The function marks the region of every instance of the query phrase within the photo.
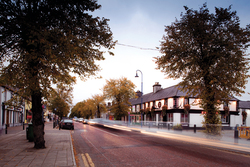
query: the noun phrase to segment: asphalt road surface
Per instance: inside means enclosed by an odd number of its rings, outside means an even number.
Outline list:
[[[224,166],[233,166],[241,167],[250,166],[250,156],[248,155],[240,154],[218,149],[207,146],[186,142],[143,134],[136,132],[132,132],[108,128],[101,126],[92,126],[80,123],[75,123],[75,130],[71,132],[74,148],[75,155],[77,159],[77,166],[91,166],[100,167],[98,166],[108,167],[117,166],[115,167],[132,166],[138,167],[143,166],[143,167],[152,166],[158,167],[172,166],[170,167],[183,166],[201,167],[207,166],[211,167]]]

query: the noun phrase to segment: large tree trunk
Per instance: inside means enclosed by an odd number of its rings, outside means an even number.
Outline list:
[[[204,106],[203,107],[206,112],[205,117],[205,124],[206,132],[213,135],[219,135],[220,133],[220,119],[218,115],[219,111],[216,108],[217,103],[215,100],[215,94],[212,90],[212,86],[211,86],[209,77],[206,76],[204,77],[205,81],[205,89],[203,93],[204,94],[202,99],[203,99]]]
[[[32,94],[32,105],[33,121],[33,125],[34,143],[34,148],[41,149],[45,148],[44,131],[44,123],[42,119],[43,115],[42,116],[43,111],[41,101],[41,94],[40,92],[36,93],[38,92]]]

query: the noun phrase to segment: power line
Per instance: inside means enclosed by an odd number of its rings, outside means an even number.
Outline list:
[[[122,46],[135,48],[143,50],[150,50],[159,51],[159,49],[157,46],[156,49],[150,48],[145,48],[131,45],[124,44],[118,43],[115,44],[120,45]]]

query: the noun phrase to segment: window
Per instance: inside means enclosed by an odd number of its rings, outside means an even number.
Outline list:
[[[188,104],[188,99],[185,98],[184,101],[184,105],[187,104]]]
[[[227,116],[224,114],[222,114],[221,117],[221,122],[224,123],[229,123],[229,116]]]
[[[167,121],[169,122],[173,122],[173,113],[167,113]]]
[[[181,113],[181,122],[184,123],[188,123],[189,122],[189,118],[188,114]]]
[[[168,105],[168,99],[163,100],[165,101],[164,105]]]

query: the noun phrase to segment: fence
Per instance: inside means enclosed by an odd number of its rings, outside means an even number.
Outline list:
[[[171,129],[175,126],[179,125],[183,128],[181,129],[196,129],[196,127],[201,128],[202,128],[202,126],[201,124],[197,125],[198,124],[181,123],[172,122],[154,121],[143,121],[137,122],[129,121],[111,120],[104,119],[100,118],[96,118],[91,120],[92,121],[101,124],[110,125],[114,125],[131,126],[138,126],[152,128],[150,127],[159,128],[157,129],[162,128],[160,129],[164,128]]]

